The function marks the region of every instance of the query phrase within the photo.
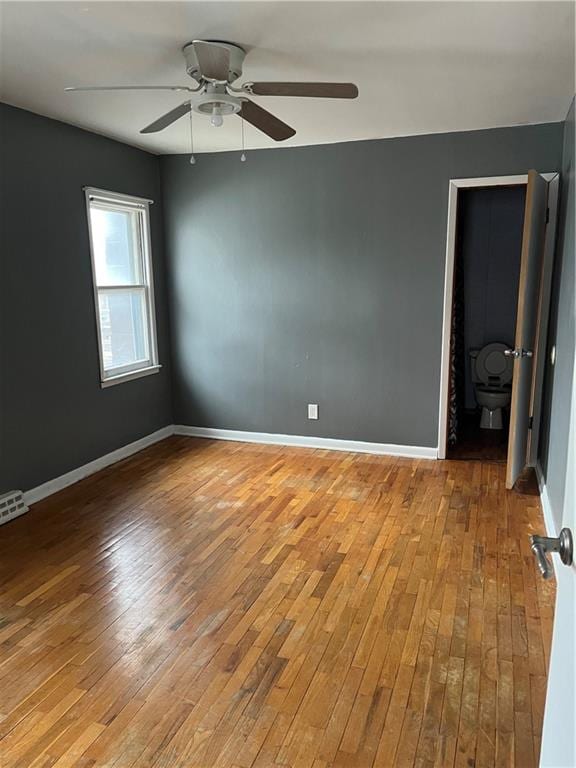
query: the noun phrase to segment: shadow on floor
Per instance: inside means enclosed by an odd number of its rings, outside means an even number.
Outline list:
[[[479,460],[505,463],[507,458],[508,420],[508,414],[505,414],[504,427],[500,430],[481,429],[480,424],[480,411],[473,411],[463,414],[459,437],[456,444],[448,447],[447,458],[454,460]]]

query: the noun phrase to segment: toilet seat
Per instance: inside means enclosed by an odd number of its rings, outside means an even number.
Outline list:
[[[482,388],[490,386],[494,388],[503,388],[511,382],[513,374],[513,359],[505,355],[504,352],[508,347],[502,343],[495,342],[488,344],[481,349],[476,358],[476,373]]]

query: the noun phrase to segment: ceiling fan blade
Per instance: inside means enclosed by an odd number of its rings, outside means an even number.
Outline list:
[[[246,90],[250,93],[261,96],[284,96],[307,97],[352,99],[358,97],[358,89],[356,85],[352,83],[312,82],[257,82],[246,84]]]
[[[113,91],[136,90],[162,90],[177,91],[194,92],[195,89],[190,88],[186,86],[173,86],[169,85],[147,86],[98,86],[76,87],[67,87],[63,90],[67,92],[78,92],[101,91]]]
[[[242,118],[267,135],[276,141],[283,141],[295,135],[296,131],[269,112],[250,100],[244,100],[239,114]]]
[[[201,74],[206,79],[218,82],[227,82],[229,77],[230,57],[230,50],[222,44],[202,41],[193,41],[193,45]]]
[[[158,132],[164,129],[191,111],[191,102],[184,102],[184,103],[173,109],[168,112],[140,131],[141,134],[146,134]]]

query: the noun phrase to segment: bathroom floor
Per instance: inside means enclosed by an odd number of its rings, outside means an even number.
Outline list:
[[[474,460],[493,461],[505,463],[507,459],[508,413],[504,413],[504,428],[500,430],[490,430],[480,428],[480,412],[474,411],[465,413],[462,420],[461,434],[457,444],[448,447],[447,458],[454,460]]]

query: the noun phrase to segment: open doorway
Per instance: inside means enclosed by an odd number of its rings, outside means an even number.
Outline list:
[[[439,414],[438,458],[473,458],[506,462],[506,487],[511,489],[526,467],[534,467],[537,456],[542,386],[545,363],[544,353],[546,340],[558,197],[558,174],[530,171],[524,175],[450,180],[449,193]],[[517,246],[521,224],[520,253]],[[478,195],[465,195],[472,190]]]
[[[448,459],[477,459],[505,462],[507,457],[509,418],[513,372],[513,358],[506,354],[514,346],[526,191],[526,185],[476,187],[460,190],[458,203],[452,308],[447,455]]]

